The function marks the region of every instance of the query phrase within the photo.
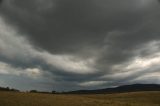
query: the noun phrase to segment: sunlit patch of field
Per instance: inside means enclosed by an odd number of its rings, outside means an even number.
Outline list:
[[[25,93],[7,92],[0,92],[0,106],[160,106],[160,92],[142,92],[128,93],[110,94],[101,94],[83,95],[77,95],[53,94],[47,94],[29,93]]]

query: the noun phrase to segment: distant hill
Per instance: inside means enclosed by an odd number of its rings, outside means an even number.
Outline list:
[[[67,92],[64,93],[68,94],[97,94],[112,93],[118,93],[131,92],[146,91],[160,91],[160,85],[156,84],[134,84],[132,85],[125,85],[113,88],[100,89],[94,90],[82,90]]]
[[[12,89],[8,87],[4,88],[6,87],[0,87],[0,91],[10,91],[19,92],[19,90],[15,89],[12,88]]]
[[[146,91],[160,91],[160,85],[156,84],[134,84],[132,85],[125,85],[113,88],[100,89],[92,90],[79,90],[75,91],[63,92],[58,92],[54,91],[50,92],[41,92],[36,90],[32,90],[29,92],[34,93],[39,93],[52,94],[50,93],[55,94],[105,94],[120,93],[131,92]],[[5,87],[0,87],[0,91],[10,91],[19,92],[19,90],[15,89],[10,89],[9,87],[3,88]]]

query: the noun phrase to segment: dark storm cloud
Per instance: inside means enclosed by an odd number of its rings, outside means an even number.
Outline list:
[[[18,26],[23,31],[28,34],[28,36],[34,43],[42,48],[54,53],[60,53],[73,52],[81,50],[80,48],[84,49],[90,47],[97,47],[104,45],[103,40],[106,36],[107,32],[114,30],[124,30],[133,28],[140,24],[144,21],[148,14],[146,9],[139,10],[137,6],[136,1],[131,0],[115,1],[110,1],[112,0],[107,1],[101,0],[102,1],[92,0],[87,0],[89,1],[83,0],[52,0],[42,1],[47,5],[43,5],[38,1],[34,0],[27,0],[29,1],[21,0],[8,0],[8,7],[2,9],[3,14],[8,17],[10,21]],[[52,4],[51,8],[44,7],[49,5],[45,2],[48,2]]]
[[[26,56],[11,58],[6,56],[6,57],[0,53],[0,61],[10,64],[14,67],[20,67],[23,69],[29,68],[39,67],[44,70],[50,72],[54,76],[53,81],[59,81],[65,85],[70,82],[73,84],[70,85],[75,85],[75,89],[81,87],[77,84],[89,81],[112,81],[105,84],[111,86],[124,83],[128,83],[136,78],[146,73],[144,71],[136,72],[122,78],[119,75],[118,78],[112,77],[110,76],[125,70],[122,68],[115,70],[112,68],[116,65],[122,65],[134,60],[135,57],[142,57],[150,56],[156,52],[151,51],[149,52],[145,51],[138,53],[135,51],[141,50],[147,44],[151,42],[160,40],[160,29],[159,31],[160,23],[160,16],[159,12],[160,8],[159,3],[158,5],[159,0],[152,0],[154,1],[146,0],[3,0],[5,1],[0,0],[1,4],[0,11],[0,15],[5,19],[6,23],[10,24],[18,29],[18,36],[22,36],[28,39],[34,48],[33,53],[26,55],[31,58],[29,60],[25,60]],[[76,58],[70,59],[65,63],[73,61],[69,64],[73,64],[72,62],[76,62],[82,60],[87,61],[87,59],[94,58],[95,63],[93,67],[96,71],[90,74],[83,74],[77,73],[70,71],[64,71],[69,69],[68,66],[60,69],[53,65],[48,58],[46,60],[40,56],[48,57],[48,54],[38,55],[41,51],[46,51],[54,56],[57,55],[70,55]],[[100,78],[104,75],[109,75],[109,78]],[[82,68],[83,64],[79,66],[79,62],[77,66]],[[61,61],[58,58],[57,61]],[[26,48],[23,53],[25,53]]]
[[[28,0],[30,1],[18,0],[8,0],[8,6],[12,7],[2,8],[2,12],[5,16],[9,18],[9,21],[17,25],[20,29],[25,31],[21,33],[27,33],[30,40],[39,47],[49,51],[53,53],[71,53],[83,51],[87,51],[86,49],[90,48],[93,49],[101,47],[105,45],[103,40],[107,37],[107,33],[116,30],[132,30],[136,27],[139,26],[145,22],[151,13],[154,12],[155,7],[147,7],[143,8],[137,7],[139,1],[127,0],[120,1],[114,0],[105,1],[103,0],[99,1],[95,0],[87,0],[89,1],[83,0],[49,0],[40,2],[36,1]],[[118,44],[114,44],[116,49],[119,45],[118,43],[122,43],[120,49],[129,44],[122,41],[127,39],[131,46],[137,43],[133,42],[138,40],[141,44],[145,42],[141,41],[146,35],[142,34],[141,38],[139,39],[139,33],[131,33],[130,32],[130,36],[126,35],[122,35],[118,38],[123,39],[119,41],[114,41],[114,39],[110,41]],[[133,44],[129,42],[130,40],[131,36],[136,40],[132,40]],[[45,7],[48,6],[47,2],[53,5],[49,8]],[[42,6],[42,3],[47,4]],[[106,57],[112,57],[111,55]],[[116,55],[120,58],[121,56]]]

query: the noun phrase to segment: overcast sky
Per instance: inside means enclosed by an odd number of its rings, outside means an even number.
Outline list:
[[[0,3],[0,86],[7,86],[23,90],[29,90],[34,89],[48,91],[55,90],[60,91],[84,89],[91,89],[104,88],[136,83],[153,83],[160,84],[160,5],[158,0],[1,0]]]

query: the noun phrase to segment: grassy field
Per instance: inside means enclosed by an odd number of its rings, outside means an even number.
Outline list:
[[[27,93],[6,92],[5,92],[0,92],[0,106],[160,106],[160,92],[144,92],[130,93],[112,94],[106,94],[88,95],[63,95],[45,94]]]

